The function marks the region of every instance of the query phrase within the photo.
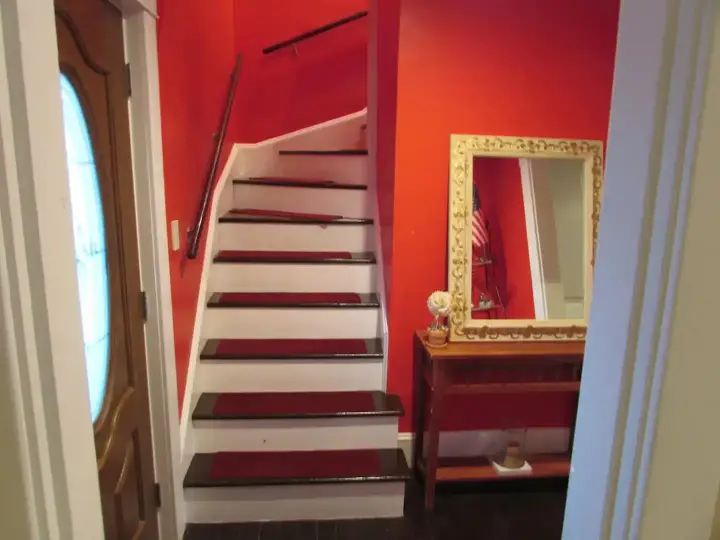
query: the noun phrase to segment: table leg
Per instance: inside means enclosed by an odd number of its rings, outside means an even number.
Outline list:
[[[434,379],[435,383],[430,393],[427,451],[425,474],[425,509],[434,509],[435,498],[436,476],[437,472],[440,428],[440,422],[442,413],[443,391],[442,384],[439,384],[437,373]]]

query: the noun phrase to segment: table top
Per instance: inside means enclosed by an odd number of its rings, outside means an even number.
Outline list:
[[[428,347],[425,340],[426,330],[416,331],[416,337],[422,344],[429,358],[434,361],[463,359],[483,357],[488,358],[521,358],[530,360],[534,359],[538,360],[551,358],[566,362],[575,360],[581,362],[584,354],[585,341],[488,341],[462,342],[449,342],[445,348],[436,348]]]

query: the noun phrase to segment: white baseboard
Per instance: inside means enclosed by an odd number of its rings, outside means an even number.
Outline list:
[[[412,468],[413,464],[413,449],[414,435],[411,433],[398,433],[398,448],[401,449],[404,455],[409,466]]]
[[[444,432],[440,433],[439,452],[440,457],[465,457],[493,455],[502,451],[510,441],[518,442],[524,452],[531,454],[546,454],[563,453],[569,449],[569,428],[529,428],[527,429],[459,431]],[[404,453],[408,463],[412,463],[414,437],[412,433],[399,433],[398,438],[398,446]]]

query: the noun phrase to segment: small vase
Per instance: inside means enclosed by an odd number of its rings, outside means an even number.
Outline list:
[[[507,445],[503,463],[502,462],[502,466],[508,469],[519,469],[523,467],[525,463],[525,459],[521,456],[520,447],[518,443],[511,442]]]
[[[428,329],[427,336],[426,340],[428,347],[435,348],[442,348],[447,346],[448,329]]]

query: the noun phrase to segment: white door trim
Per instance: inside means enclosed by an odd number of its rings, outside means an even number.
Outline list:
[[[162,507],[158,511],[162,538],[179,538],[184,530],[185,510],[182,488],[180,433],[171,295],[160,111],[156,19],[147,11],[134,11],[125,20],[125,35],[127,58],[130,65],[132,84],[132,95],[130,101],[134,175],[142,283],[147,296],[148,306],[148,319],[145,327],[148,373],[156,478],[161,488]]]
[[[23,458],[23,485],[3,485],[18,498],[28,497],[27,522],[38,524],[35,539],[98,540],[103,534],[97,470],[87,388],[75,266],[61,103],[53,0],[4,0],[0,6],[4,71],[0,75],[0,121],[2,140],[0,191],[0,211],[4,249],[0,262],[3,289],[4,330],[1,334],[10,346],[8,363],[13,376],[14,391],[0,397],[15,414],[19,447],[29,450]]]
[[[720,301],[720,260],[711,228],[717,224],[717,204],[720,194],[715,172],[717,150],[713,149],[720,126],[720,49],[715,39],[709,73],[707,57],[718,22],[715,0],[624,0],[621,9],[603,203],[595,276],[595,292],[591,312],[563,539],[708,540],[720,478],[720,430],[717,425],[720,396],[716,389],[718,379],[716,307]],[[704,94],[706,72],[715,91]]]
[[[158,18],[157,9],[157,0],[108,0],[113,3],[124,13],[126,17],[133,17],[141,11],[143,11],[150,15],[156,19]]]
[[[9,386],[0,393],[1,425],[16,435],[1,466],[16,467],[13,484],[5,486],[18,501],[26,501],[24,511],[13,512],[14,520],[0,520],[0,532],[13,531],[3,537],[80,540],[96,540],[102,537],[102,521],[92,425],[78,420],[90,416],[80,322],[59,87],[53,0],[9,0],[0,6],[0,246],[0,348],[4,361],[3,381]],[[133,62],[132,136],[138,212],[142,281],[148,294],[149,318],[146,330],[150,394],[157,481],[161,482],[163,499],[160,521],[163,538],[178,538],[184,525],[184,507],[180,485],[178,419],[170,296],[159,107],[155,21],[146,11],[133,10],[126,23],[127,51]]]

